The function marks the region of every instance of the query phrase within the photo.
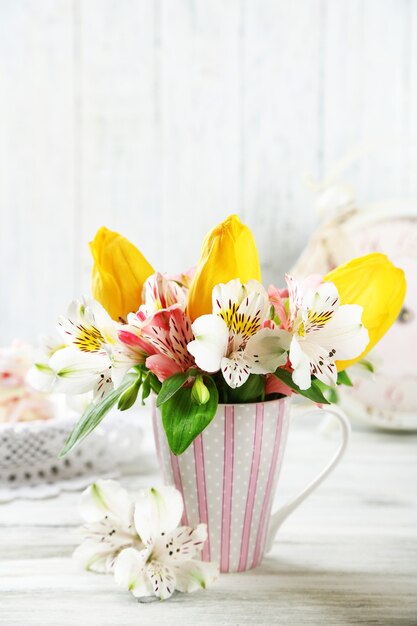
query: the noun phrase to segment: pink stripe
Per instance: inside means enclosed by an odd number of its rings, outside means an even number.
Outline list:
[[[272,497],[269,503],[267,512],[266,516],[266,520],[265,529],[263,535],[261,547],[261,554],[264,554],[267,541],[269,534],[269,528],[271,520],[271,510],[273,503],[274,498]],[[287,419],[286,425],[283,424],[280,442],[280,449],[285,448],[288,431],[289,423]],[[276,467],[274,482],[275,486],[277,484],[283,463],[284,455],[282,453],[278,455],[277,469]]]
[[[199,520],[207,525],[207,532],[208,538],[204,545],[202,552],[202,561],[210,561],[210,535],[208,511],[205,474],[204,452],[203,445],[203,435],[201,435],[194,440],[194,455],[197,493],[199,512]]]
[[[169,451],[170,455],[172,471],[173,471],[173,475],[175,487],[179,490],[182,495],[184,504],[184,508],[183,513],[181,520],[182,525],[188,526],[188,518],[187,514],[185,498],[182,485],[181,473],[180,470],[178,457],[174,455],[171,451]]]
[[[261,555],[261,549],[262,541],[266,518],[269,507],[274,479],[276,466],[280,447],[281,436],[283,421],[285,406],[285,401],[281,401],[279,404],[279,412],[277,420],[277,426],[275,436],[272,460],[268,477],[265,494],[263,502],[257,535],[252,567],[256,567],[260,561]]]
[[[241,544],[240,557],[238,571],[242,571],[246,570],[248,556],[251,526],[258,478],[261,455],[263,430],[264,410],[263,404],[256,404],[256,417],[254,438],[252,460],[250,473],[250,477],[247,496]]]
[[[234,451],[234,408],[231,404],[224,407],[224,460],[223,483],[222,520],[221,545],[221,550],[220,571],[225,572],[229,571],[230,555],[231,519],[232,507],[233,477]]]

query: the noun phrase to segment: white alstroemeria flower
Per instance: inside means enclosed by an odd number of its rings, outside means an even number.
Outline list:
[[[181,495],[174,487],[163,487],[158,489],[153,488],[142,491],[135,504],[134,522],[137,531],[145,545],[143,550],[128,548],[122,551],[115,561],[114,572],[116,582],[129,590],[137,597],[157,595],[161,600],[170,597],[174,591],[192,592],[205,587],[218,577],[218,568],[215,564],[198,561],[193,558],[200,552],[207,537],[206,524],[200,524],[194,529],[187,527],[177,527],[183,513],[183,503]]]
[[[27,384],[40,391],[48,393],[55,391],[56,382],[56,375],[49,365],[49,361],[56,352],[68,346],[68,344],[63,342],[62,338],[57,334],[55,335],[41,336],[39,342],[39,349],[34,360],[33,364],[28,371],[26,377]]]
[[[36,362],[29,375],[29,381],[35,388],[47,391],[53,391],[76,395],[93,392],[94,401],[100,401],[112,390],[115,384],[119,384],[126,373],[135,363],[122,352],[118,337],[119,325],[113,321],[101,305],[97,301],[84,299],[72,301],[66,317],[62,316],[58,319],[58,329],[66,344],[60,346],[47,344],[49,358]]]
[[[48,363],[36,363],[28,375],[28,382],[37,389],[75,395],[93,391],[94,400],[100,400],[113,389],[112,370],[111,360],[107,354],[102,352],[93,353],[80,351],[70,345],[55,352]]]
[[[188,344],[188,350],[194,357],[197,365],[204,371],[211,372],[221,371],[228,385],[233,388],[243,385],[251,373],[256,374],[264,374],[275,371],[277,367],[286,363],[289,344],[287,332],[278,329],[262,328],[263,323],[269,318],[270,306],[267,292],[258,281],[252,280],[243,285],[238,278],[225,284],[220,284],[213,288],[213,313],[197,318],[191,326],[196,339]]]
[[[34,364],[28,375],[28,381],[34,388],[44,391],[63,393],[70,395],[76,395],[92,392],[95,403],[101,400],[115,387],[119,385],[125,375],[137,362],[134,355],[126,354],[118,338],[119,324],[113,321],[101,305],[96,301],[83,299],[82,301],[74,300],[70,306],[66,317],[62,316],[58,319],[58,329],[65,343],[49,339],[43,341],[43,356]]]
[[[143,545],[136,531],[133,518],[134,504],[127,491],[121,487],[118,482],[111,480],[98,480],[83,492],[80,502],[80,512],[86,523],[82,528],[84,540],[74,553],[74,558],[84,567],[89,570],[101,573],[108,573],[112,570],[115,559],[122,550],[134,546],[143,549]]]
[[[109,353],[112,345],[116,344],[117,340],[117,324],[111,318],[102,306],[96,300],[83,298],[82,300],[74,300],[70,305],[68,309],[67,316],[60,316],[58,319],[58,329],[64,339],[68,344],[72,344],[78,350],[85,353]]]
[[[325,384],[335,385],[337,380],[336,360],[353,359],[363,352],[369,341],[368,332],[362,322],[363,307],[356,305],[341,305],[337,288],[333,283],[325,282],[313,289],[309,289],[304,293],[299,284],[290,276],[286,277],[289,293],[289,320],[288,329],[292,336],[289,355],[293,370],[292,379],[303,390],[311,387],[311,375],[315,376]]]

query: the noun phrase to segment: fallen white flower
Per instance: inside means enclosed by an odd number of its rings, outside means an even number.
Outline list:
[[[80,546],[74,551],[74,557],[85,569],[101,573],[111,573],[115,559],[123,549],[134,546],[143,548],[143,544],[135,529],[133,517],[134,509],[134,503],[126,490],[116,481],[101,479],[89,486],[82,494],[80,504],[80,514],[86,522],[82,528],[84,539]]]
[[[134,499],[118,482],[111,480],[98,480],[83,492],[80,503],[80,511],[85,523],[83,527],[84,540],[74,553],[74,557],[88,570],[100,573],[114,573],[116,582],[130,591],[137,597],[156,596],[163,600],[170,597],[174,591],[191,592],[208,587],[218,576],[218,565],[197,560],[207,538],[206,524],[199,524],[195,529],[184,526],[178,527],[183,511],[183,501],[180,492],[172,487],[142,489]]]
[[[185,526],[177,527],[183,513],[183,501],[180,493],[172,487],[163,487],[158,489],[151,488],[141,492],[135,506],[134,520],[135,528],[145,546],[142,550],[128,548],[121,551],[114,564],[114,574],[116,582],[129,590],[137,597],[142,597],[155,595],[161,599],[169,598],[175,590],[190,592],[205,588],[218,577],[218,567],[213,563],[202,562],[193,558],[200,553],[207,538],[207,529],[205,524],[200,524],[194,529]]]

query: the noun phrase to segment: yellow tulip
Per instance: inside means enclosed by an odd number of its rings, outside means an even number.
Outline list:
[[[204,240],[200,260],[194,277],[190,287],[188,302],[188,314],[192,320],[204,314],[212,313],[212,291],[215,285],[239,278],[243,284],[251,279],[261,280],[260,266],[256,244],[251,230],[245,225],[241,223],[238,215],[231,215],[207,234]]]
[[[137,311],[142,301],[142,293],[144,282],[155,271],[137,248],[129,241],[119,234],[102,227],[98,231],[90,246],[94,261],[92,273],[92,290],[94,298],[102,304],[112,318],[116,320],[120,318],[125,319],[128,313]]]
[[[355,259],[335,269],[328,274],[325,279],[335,284],[339,292],[341,304],[358,304],[364,307],[362,319],[363,323],[368,330],[370,341],[364,352],[358,358],[348,361],[337,361],[337,369],[341,371],[363,358],[385,334],[397,318],[403,305],[406,289],[406,283],[404,272],[400,269],[395,267],[385,255],[378,253],[372,253]]]

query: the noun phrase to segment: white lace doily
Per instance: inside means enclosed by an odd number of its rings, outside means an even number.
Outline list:
[[[41,498],[55,495],[62,490],[76,490],[82,488],[97,477],[114,476],[118,474],[118,468],[137,459],[143,450],[144,432],[143,425],[147,418],[147,411],[136,407],[124,413],[116,411],[106,417],[96,430],[63,459],[58,459],[58,454],[78,416],[67,411],[50,420],[19,423],[0,424],[0,503],[19,497]]]

